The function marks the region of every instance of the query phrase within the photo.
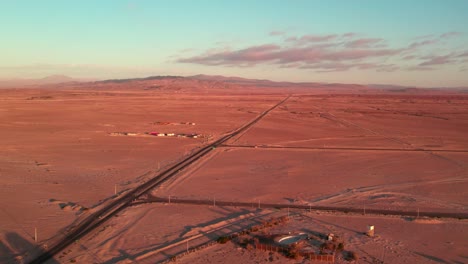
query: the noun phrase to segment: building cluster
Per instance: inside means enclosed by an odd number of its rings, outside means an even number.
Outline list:
[[[195,123],[191,122],[165,122],[157,121],[159,122],[154,122],[151,124],[158,125],[195,125]]]
[[[161,137],[183,137],[192,138],[196,138],[200,137],[200,135],[195,133],[188,133],[190,134],[182,133],[179,134],[175,133],[168,133],[154,132],[150,132],[149,135]]]
[[[191,138],[198,138],[203,137],[199,134],[193,133],[172,133],[152,132],[138,133],[134,132],[113,132],[109,134],[112,136],[148,136],[167,137],[172,137]]]

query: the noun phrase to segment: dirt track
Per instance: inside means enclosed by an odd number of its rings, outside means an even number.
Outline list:
[[[177,203],[181,204],[204,205],[221,206],[269,208],[284,209],[286,208],[291,209],[296,209],[320,211],[364,214],[398,216],[439,218],[445,218],[468,219],[468,213],[450,212],[438,212],[416,211],[392,210],[364,208],[341,207],[308,205],[290,204],[267,203],[243,202],[216,201],[214,200],[198,200],[171,198],[165,198],[152,196],[142,200],[134,202],[134,204],[149,203]]]
[[[287,149],[310,150],[335,150],[358,151],[393,151],[400,152],[398,151],[419,152],[456,152],[467,153],[468,150],[462,150],[440,149],[415,149],[393,148],[358,148],[336,147],[312,147],[290,146],[283,146],[261,145],[236,145],[224,144],[219,147],[238,148],[252,148],[275,149]]]

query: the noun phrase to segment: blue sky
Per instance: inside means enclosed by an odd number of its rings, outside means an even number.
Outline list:
[[[468,1],[459,0],[441,1],[418,0],[408,1],[270,1],[85,1],[15,1],[1,0],[0,5],[0,23],[1,43],[0,78],[37,78],[55,74],[63,74],[80,78],[122,78],[155,75],[174,75],[215,74],[277,80],[355,83],[383,83],[425,86],[468,86]]]

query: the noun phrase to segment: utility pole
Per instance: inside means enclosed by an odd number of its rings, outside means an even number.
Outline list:
[[[383,246],[382,259],[382,264],[384,263],[385,253],[385,246]]]
[[[37,233],[37,227],[35,227],[34,238],[35,242],[37,243],[38,238]]]

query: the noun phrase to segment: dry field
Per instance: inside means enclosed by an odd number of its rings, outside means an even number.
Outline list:
[[[421,95],[369,92],[362,94],[345,90],[336,95],[323,90],[264,88],[260,90],[233,88],[233,92],[199,86],[195,89],[123,89],[120,84],[115,87],[104,86],[91,89],[15,89],[0,90],[0,263],[23,263],[28,261],[51,241],[59,239],[68,226],[83,219],[101,205],[118,198],[114,193],[122,193],[144,182],[165,168],[204,145],[245,124],[290,94],[291,98],[267,115],[244,133],[230,140],[152,192],[154,196],[249,202],[304,204],[467,213],[468,183],[468,95]],[[170,258],[172,253],[154,252],[172,243],[176,243],[193,229],[192,235],[202,234],[212,227],[223,227],[219,233],[210,233],[206,238],[239,230],[250,224],[251,218],[275,212],[242,208],[148,204],[143,204],[126,209],[106,225],[49,262],[112,263],[149,263],[143,257],[149,252],[157,261]],[[379,259],[379,247],[403,241],[397,245],[403,249],[407,243],[418,243],[416,239],[401,238],[411,229],[427,241],[429,233],[440,237],[424,246],[415,246],[405,257],[406,263],[424,263],[430,261],[464,263],[467,257],[461,253],[466,246],[460,238],[466,237],[466,221],[445,220],[433,225],[396,219],[378,219],[378,224],[386,228],[364,261]],[[370,219],[328,215],[318,219],[334,225],[352,225],[340,231],[351,247],[363,249],[375,242],[345,232],[363,227]],[[200,134],[200,138],[159,137],[144,135],[111,136],[113,132],[140,133],[150,132]],[[200,263],[224,245],[218,245],[181,258]],[[233,260],[243,253],[248,263],[258,261],[251,253],[233,248]],[[300,221],[306,225],[315,225],[313,221],[303,217]],[[35,227],[38,231],[38,242],[33,241]],[[452,232],[453,240],[448,238],[447,232]],[[452,231],[450,221],[456,222]]]
[[[337,96],[304,96],[293,97],[254,126],[248,132],[221,148],[208,160],[180,178],[175,184],[157,190],[155,194],[161,196],[173,195],[185,198],[231,200],[241,201],[314,204],[413,210],[466,211],[467,188],[468,132],[468,105],[466,100],[427,96]]]

